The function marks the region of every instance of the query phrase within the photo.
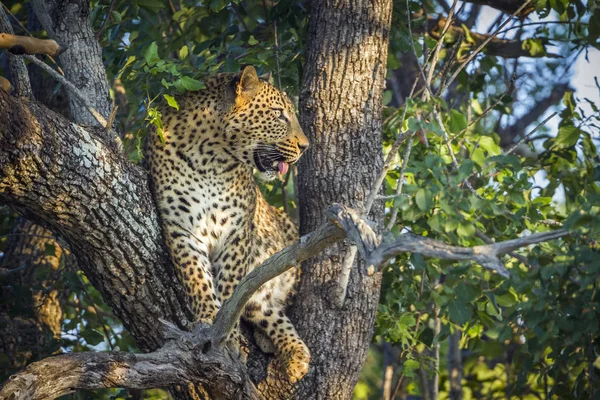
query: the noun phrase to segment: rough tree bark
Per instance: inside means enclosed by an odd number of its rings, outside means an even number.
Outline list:
[[[311,148],[301,160],[299,183],[301,234],[310,232],[323,222],[328,205],[338,202],[361,210],[382,165],[381,127],[382,95],[386,70],[386,62],[392,6],[390,0],[356,1],[313,1],[310,16],[304,78],[300,99],[301,123],[311,142]],[[303,274],[294,311],[298,331],[311,350],[312,358],[310,372],[300,383],[296,399],[350,399],[356,383],[371,339],[380,286],[380,276],[361,276],[353,269],[348,289],[348,297],[343,308],[337,308],[332,300],[342,261],[349,247],[345,245],[336,245],[328,251],[303,265]],[[381,220],[381,208],[376,208],[370,218],[376,220]]]
[[[157,349],[163,342],[158,326],[160,318],[185,324],[187,308],[181,287],[170,270],[145,172],[128,161],[101,140],[33,101],[15,99],[0,92],[0,166],[0,202],[11,206],[33,221],[40,222],[56,233],[67,243],[92,283],[103,295],[104,299],[134,336],[142,350]]]
[[[96,39],[88,20],[90,9],[89,0],[81,0],[62,1],[54,0],[33,0],[32,5],[37,17],[49,36],[63,46],[68,46],[68,50],[61,54],[58,58],[67,80],[75,84],[86,97],[92,101],[97,111],[106,118],[112,109],[105,69],[102,60],[102,50]],[[80,124],[96,126],[97,122],[82,104],[69,93],[69,101],[74,121]]]

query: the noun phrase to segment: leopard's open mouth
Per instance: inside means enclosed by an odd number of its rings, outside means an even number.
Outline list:
[[[263,173],[267,172],[271,172],[278,173],[282,175],[288,172],[289,167],[289,163],[286,161],[284,156],[275,149],[273,147],[272,149],[260,150],[255,150],[253,156],[254,162],[258,170]]]

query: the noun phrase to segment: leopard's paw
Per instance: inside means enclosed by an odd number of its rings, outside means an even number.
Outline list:
[[[288,349],[284,349],[278,356],[278,360],[281,366],[284,370],[289,380],[293,385],[295,383],[304,377],[308,371],[310,360],[310,352],[304,343],[296,343]]]

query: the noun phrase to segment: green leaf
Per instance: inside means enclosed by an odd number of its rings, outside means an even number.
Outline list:
[[[183,76],[183,77],[179,79],[174,83],[177,88],[184,90],[195,91],[203,89],[205,87],[204,83],[192,78],[185,76]]]
[[[432,192],[427,189],[422,188],[417,191],[415,198],[416,203],[420,210],[424,211],[428,211],[431,207],[433,202],[433,196]]]
[[[112,14],[112,19],[113,23],[117,23],[117,24],[121,22],[122,21],[122,17],[120,13],[116,11],[112,11],[111,16]]]
[[[184,45],[179,51],[179,57],[181,60],[185,59],[188,55],[189,54],[189,50],[187,45]]]
[[[403,368],[402,372],[407,378],[411,378],[415,376],[415,375],[414,371],[418,369],[420,365],[418,361],[411,359],[407,360],[403,363]]]
[[[460,222],[457,228],[457,233],[459,236],[466,237],[470,237],[474,235],[475,233],[475,226],[471,223],[468,222],[464,223]]]
[[[458,133],[467,127],[467,120],[465,116],[461,113],[453,109],[451,111],[451,115],[449,119],[448,124],[449,130],[453,133]]]
[[[574,146],[578,141],[580,137],[581,133],[580,129],[572,125],[567,125],[559,128],[558,134],[554,142],[555,146],[560,149],[563,148],[568,148]]]
[[[459,168],[459,171],[458,176],[461,181],[467,178],[472,174],[474,166],[474,162],[468,159],[463,161]]]
[[[398,322],[403,326],[407,327],[411,327],[416,325],[416,319],[413,315],[409,314],[405,314],[401,316]]]
[[[515,296],[510,292],[508,292],[502,295],[496,295],[495,298],[496,302],[499,306],[506,307],[510,307],[516,304],[517,300]]]
[[[487,151],[489,155],[493,156],[500,155],[502,152],[500,147],[498,146],[493,138],[489,136],[481,136],[479,139],[478,143],[480,147]]]
[[[530,38],[523,41],[522,45],[522,49],[528,51],[532,57],[541,57],[546,55],[546,50],[543,41],[540,39]]]
[[[599,37],[600,37],[600,8],[596,8],[593,14],[591,18],[590,16],[589,23],[588,32],[589,40],[593,42],[594,41]]]
[[[156,42],[152,42],[145,50],[143,54],[147,64],[149,65],[153,65],[157,63],[157,62],[161,60],[159,56],[158,55],[158,47]]]
[[[472,313],[471,309],[464,303],[458,300],[453,300],[455,301],[450,302],[448,306],[448,313],[451,320],[458,324],[462,325],[469,321],[471,317]]]
[[[170,106],[178,111],[179,111],[179,105],[173,96],[172,96],[165,94],[164,97],[168,104]]]
[[[477,164],[482,167],[485,165],[486,157],[484,152],[483,149],[479,148],[475,148],[472,153],[471,155],[471,159]]]

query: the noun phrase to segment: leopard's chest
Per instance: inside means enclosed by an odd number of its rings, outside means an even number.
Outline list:
[[[219,253],[225,248],[231,245],[232,238],[239,237],[241,233],[249,230],[251,221],[253,216],[251,200],[244,191],[239,189],[238,185],[232,186],[231,181],[215,176],[204,173],[193,173],[191,179],[179,179],[174,188],[182,221],[194,236],[198,245],[210,258]]]

